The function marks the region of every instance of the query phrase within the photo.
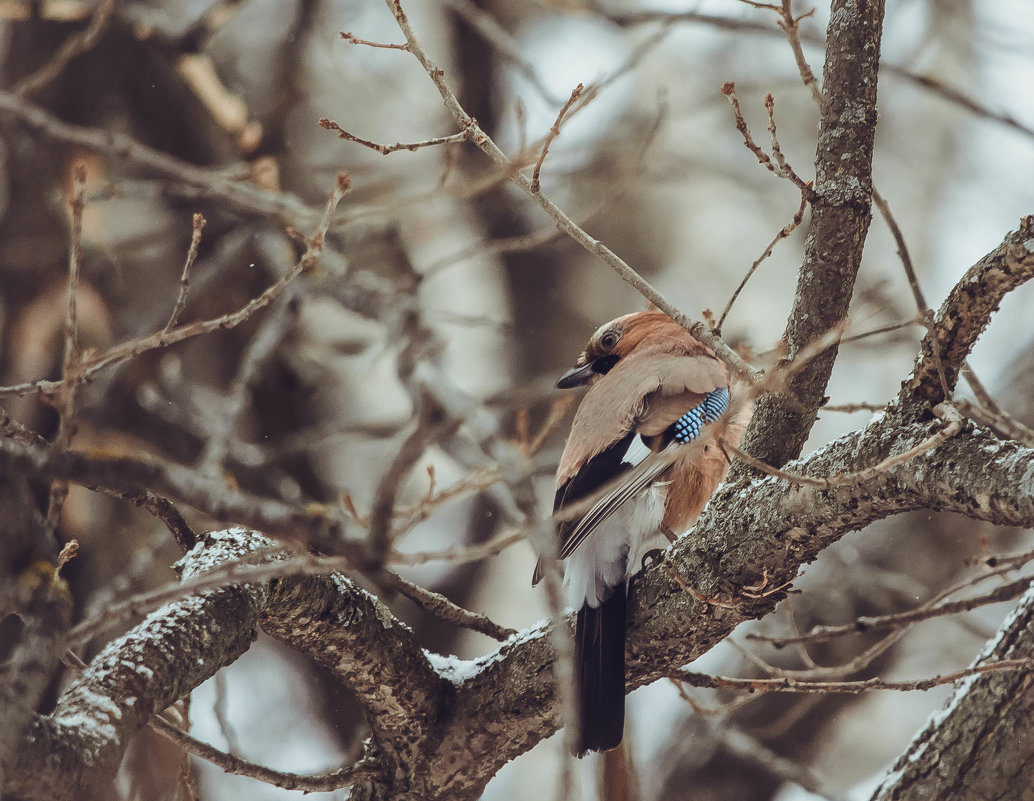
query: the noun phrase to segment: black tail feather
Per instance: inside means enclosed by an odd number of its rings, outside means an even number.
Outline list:
[[[614,748],[621,742],[624,724],[625,672],[626,586],[622,583],[599,608],[583,606],[577,616],[575,663],[578,671],[579,687],[580,735],[576,753],[579,757],[588,751],[600,751]]]

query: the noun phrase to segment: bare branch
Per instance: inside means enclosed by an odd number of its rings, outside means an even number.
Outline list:
[[[75,57],[91,49],[96,43],[108,25],[115,6],[115,0],[99,0],[94,9],[88,25],[81,31],[69,37],[61,46],[51,59],[33,73],[19,80],[12,89],[16,95],[32,96],[56,79]]]
[[[379,568],[389,553],[392,543],[391,521],[394,511],[396,498],[406,477],[424,453],[428,446],[459,427],[460,421],[446,414],[431,393],[424,393],[420,396],[418,417],[414,429],[402,444],[394,460],[377,485],[369,523],[370,567]]]
[[[860,402],[856,403],[832,404],[823,405],[822,410],[830,412],[853,413],[864,411],[869,412],[878,412],[886,409],[887,403],[875,403]]]
[[[784,335],[790,356],[846,318],[871,217],[871,174],[875,128],[880,46],[884,8],[883,0],[858,5],[854,0],[834,0],[827,32],[827,54],[816,158],[815,198],[812,203],[811,229],[806,246],[795,298]],[[770,465],[779,466],[799,454],[815,421],[838,350],[835,346],[814,359],[789,382],[785,393],[762,397],[743,442],[743,449]]]
[[[669,24],[692,23],[707,25],[715,29],[729,32],[784,37],[787,31],[750,19],[742,19],[696,12],[673,12],[641,11],[622,13],[605,13],[600,15],[617,25],[627,27],[660,22]],[[904,81],[916,84],[949,103],[956,105],[977,116],[1000,124],[1034,139],[1034,129],[1006,113],[994,110],[974,98],[934,77],[919,75],[907,68],[890,63],[882,63],[881,71]],[[824,46],[824,40],[820,36],[801,34],[798,30],[797,39],[806,44],[818,47]],[[770,4],[757,4],[767,10],[781,10]],[[806,84],[815,92],[813,85],[806,80]],[[814,77],[809,65],[807,71]]]
[[[152,491],[173,501],[190,505],[218,520],[244,524],[291,542],[306,542],[326,553],[350,555],[354,564],[362,563],[366,552],[359,543],[344,536],[345,522],[330,509],[317,504],[293,506],[277,500],[255,496],[201,477],[194,469],[150,459],[136,459],[96,456],[89,457],[73,452],[61,452],[0,438],[0,464],[47,480],[62,479],[89,486],[128,493]]]
[[[478,7],[472,0],[445,0],[446,5],[483,38],[493,46],[503,58],[514,66],[546,101],[555,105],[561,105],[564,99],[552,93],[539,76],[533,64],[524,57],[520,50],[520,46],[508,32],[499,24],[491,13]]]
[[[806,194],[802,192],[800,205],[789,224],[781,229],[767,246],[763,252],[753,263],[734,291],[726,305],[716,325],[716,330],[720,333],[723,328],[726,319],[739,295],[763,261],[771,256],[776,245],[791,234],[802,222],[808,199]]]
[[[886,681],[875,677],[863,680],[826,682],[784,678],[743,679],[711,676],[690,671],[679,671],[669,674],[671,678],[681,680],[692,686],[716,689],[731,689],[752,692],[817,693],[822,694],[833,693],[859,694],[873,690],[912,691],[923,691],[947,684],[953,684],[964,678],[999,671],[1008,671],[1024,669],[1034,665],[1034,660],[1025,658],[990,662],[948,674],[910,681]]]
[[[82,370],[79,336],[78,301],[83,254],[81,242],[82,222],[85,200],[86,168],[81,164],[76,164],[73,169],[72,192],[70,207],[70,224],[66,316],[63,328],[64,352],[62,367],[62,390],[53,397],[53,405],[59,416],[59,426],[54,442],[56,448],[63,450],[68,448],[76,430],[74,418],[76,412],[77,386]],[[46,523],[48,532],[56,532],[60,524],[63,506],[68,493],[68,483],[59,479],[50,484]]]
[[[569,98],[559,112],[544,141],[537,161],[534,167],[530,187],[531,192],[536,193],[540,192],[540,172],[552,142],[560,133],[560,127],[565,117],[575,103],[582,95],[584,85],[580,82],[571,93]],[[595,89],[586,94],[586,102],[590,101],[595,94]]]
[[[392,49],[394,50],[409,51],[409,45],[405,43],[400,44],[386,43],[380,43],[367,40],[361,39],[349,32],[340,32],[340,37],[344,40],[356,45],[361,45],[373,48]]]
[[[957,400],[953,403],[964,415],[983,425],[989,426],[1004,436],[1017,441],[1028,447],[1034,447],[1034,430],[1001,411],[996,412],[985,407],[977,406],[966,400]]]
[[[196,534],[192,529],[172,502],[148,490],[132,491],[123,491],[111,488],[101,487],[84,484],[87,489],[116,497],[129,502],[145,510],[160,520],[170,531],[183,552],[190,550],[196,543]]]
[[[376,151],[382,155],[386,155],[403,150],[412,151],[428,147],[466,142],[466,135],[461,133],[409,143],[397,143],[393,145],[380,144],[357,136],[346,131],[337,123],[327,118],[322,118],[317,122],[323,129],[337,132],[338,138],[354,142]]]
[[[920,787],[930,798],[986,798],[1003,792],[1008,796],[1011,787],[1029,786],[1034,772],[1028,749],[1022,746],[1032,737],[1032,695],[1030,691],[1030,670],[996,670],[994,666],[1010,664],[1029,665],[1034,647],[1030,634],[1034,618],[1034,592],[1029,590],[968,671],[974,678],[958,685],[942,711],[933,716],[892,768],[872,796],[873,801],[889,801],[910,796],[901,789]],[[1009,778],[1003,783],[1003,770]]]
[[[452,602],[444,596],[417,585],[389,571],[382,571],[380,577],[390,588],[398,591],[429,614],[448,624],[462,627],[478,632],[498,641],[504,641],[518,633],[513,629],[500,626],[485,615],[469,611]]]
[[[864,483],[889,470],[893,467],[906,462],[921,454],[936,448],[961,431],[963,424],[962,415],[952,406],[945,403],[935,408],[933,413],[946,424],[942,429],[903,453],[888,457],[872,467],[824,478],[816,478],[781,470],[756,459],[735,446],[727,446],[729,451],[752,467],[764,473],[793,483],[815,487],[825,490],[847,485]]]
[[[303,792],[327,792],[351,785],[360,777],[371,775],[378,769],[375,761],[371,759],[363,760],[353,765],[320,774],[306,775],[273,770],[219,750],[201,741],[159,716],[155,716],[150,724],[156,731],[182,747],[188,752],[207,760],[228,773],[245,776],[288,790],[299,790]]]
[[[444,72],[430,61],[417,40],[399,0],[385,0],[410,46],[410,51],[417,59],[440,93],[447,110],[451,113],[468,140],[480,149],[519,187],[530,195],[574,241],[602,260],[650,302],[685,328],[699,340],[713,348],[718,356],[732,367],[736,373],[747,377],[752,381],[760,379],[760,372],[754,370],[726,343],[716,336],[701,322],[689,318],[666,300],[641,276],[604,244],[587,233],[545,195],[531,190],[531,179],[514,168],[507,156],[464,109],[444,79]]]
[[[162,331],[167,333],[173,330],[186,304],[186,296],[189,290],[190,274],[198,255],[203,228],[206,224],[205,218],[199,213],[194,213],[192,224],[192,235],[181,276],[179,292],[169,319]]]
[[[5,777],[5,793],[23,797],[64,799],[102,791],[114,775],[130,737],[147,723],[155,712],[165,708],[245,652],[253,640],[265,594],[264,589],[254,585],[226,587],[164,607],[125,635],[106,646],[61,695],[52,714],[38,717],[31,735],[23,738],[16,768]],[[221,556],[231,559],[245,554],[249,544],[239,539],[214,537],[205,543],[199,563],[210,564]],[[196,562],[187,574],[199,568]],[[223,621],[214,628],[213,621]]]
[[[1031,585],[1031,579],[1027,577],[1001,585],[986,593],[952,602],[937,603],[946,593],[938,593],[936,597],[914,610],[875,617],[860,617],[851,623],[838,626],[818,626],[805,634],[789,637],[771,637],[751,634],[747,635],[749,639],[768,642],[778,647],[796,643],[815,643],[828,641],[838,637],[902,627],[927,620],[968,611],[988,605],[1018,599]],[[981,580],[989,577],[980,575]]]
[[[268,192],[255,186],[232,179],[224,172],[193,165],[141,144],[123,133],[72,125],[34,105],[15,93],[0,91],[0,114],[13,117],[31,129],[51,139],[77,145],[105,155],[119,162],[126,161],[187,186],[203,191],[206,197],[218,196],[232,208],[252,214],[280,218],[300,229],[317,224],[320,212],[307,206],[293,195]]]
[[[948,392],[953,390],[963,365],[977,339],[1006,294],[1034,277],[1034,215],[1021,220],[1019,229],[1009,234],[999,246],[967,271],[946,298],[921,345],[921,353],[910,380],[905,383],[899,396],[901,403],[919,413],[945,400],[945,394],[940,374],[943,370]]]
[[[80,647],[111,628],[131,617],[144,615],[159,609],[165,605],[209,590],[243,584],[254,583],[295,575],[321,575],[351,568],[349,560],[339,557],[320,557],[310,554],[291,557],[272,547],[257,549],[238,559],[224,562],[216,567],[181,582],[175,582],[137,594],[107,606],[103,612],[76,625],[68,632],[68,648]],[[229,531],[233,537],[245,533],[243,528]]]
[[[434,552],[394,552],[390,554],[387,561],[392,564],[412,566],[438,561],[444,561],[459,565],[486,559],[497,555],[507,548],[525,539],[525,532],[518,530],[510,530],[500,534],[488,541],[477,545],[457,546]]]
[[[98,372],[136,357],[147,351],[165,347],[193,337],[236,327],[276,300],[293,280],[314,266],[323,248],[324,241],[333,213],[350,186],[347,174],[341,173],[338,177],[314,234],[301,258],[285,275],[259,295],[237,310],[212,319],[187,324],[168,330],[160,330],[150,335],[122,344],[84,360],[76,373],[76,383],[83,383],[93,378]],[[48,397],[61,390],[66,382],[41,380],[0,388],[0,398],[38,393]]]

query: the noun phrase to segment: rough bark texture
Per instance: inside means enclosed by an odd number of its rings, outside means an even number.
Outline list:
[[[872,801],[936,801],[940,799],[978,799],[986,801],[1025,801],[1034,798],[1034,756],[1030,747],[1034,734],[1034,676],[1028,668],[977,675],[961,683],[943,710],[932,718],[872,797]],[[1029,590],[975,665],[1006,659],[1034,659],[1034,590]]]
[[[223,588],[171,604],[148,616],[140,625],[108,645],[62,695],[56,709],[49,715],[36,717],[23,740],[3,788],[5,798],[75,800],[110,797],[110,785],[130,738],[145,726],[155,713],[160,712],[214,674],[219,668],[236,660],[250,646],[257,630],[257,616],[265,593],[262,587],[240,586]],[[264,539],[240,537],[238,529],[201,542],[186,563],[185,578],[268,544]]]
[[[383,603],[341,575],[275,582],[263,625],[265,631],[325,666],[356,694],[372,730],[372,738],[367,744],[367,756],[377,756],[383,768],[370,782],[370,786],[360,785],[353,797],[383,797],[425,781],[415,770],[423,765],[420,756],[442,707],[447,683],[433,668],[410,630],[392,615]]]
[[[913,413],[922,413],[946,398],[957,383],[960,371],[973,346],[1006,295],[1029,279],[1034,268],[1034,217],[1028,216],[1020,220],[1019,229],[1008,236],[1002,244],[969,269],[945,300],[930,331],[924,338],[912,379],[903,385],[900,399],[911,405]]]
[[[345,579],[284,580],[275,584],[270,604],[260,588],[228,588],[157,611],[134,631],[110,644],[62,697],[53,715],[38,718],[7,778],[6,792],[27,798],[70,798],[97,788],[110,779],[130,735],[166,706],[244,652],[261,610],[268,631],[326,664],[361,697],[373,735],[366,754],[379,762],[379,770],[355,789],[357,798],[475,798],[501,766],[555,731],[561,722],[552,684],[552,649],[547,628],[527,631],[476,663],[435,664],[378,601]],[[1034,520],[1034,451],[968,425],[939,447],[858,481],[822,489],[771,477],[740,475],[720,489],[691,534],[673,545],[665,562],[633,584],[629,613],[628,668],[630,688],[652,681],[709,650],[741,622],[768,614],[783,596],[780,592],[757,600],[742,596],[739,587],[757,584],[766,570],[771,587],[793,580],[800,568],[843,535],[887,516],[914,509],[948,511],[1002,525],[1029,526]],[[811,477],[830,477],[865,469],[924,442],[944,425],[938,420],[916,420],[903,412],[915,402],[894,406],[864,429],[841,438],[789,468]],[[191,552],[186,564],[193,571],[270,545],[267,539],[239,530],[208,539]],[[9,465],[48,476],[55,467],[90,475],[91,459],[53,459],[37,444],[3,441],[0,456]],[[1034,260],[1027,223],[994,252],[1007,252],[1011,286],[1034,277]],[[962,280],[968,286],[999,285],[999,269],[982,269]],[[687,585],[723,604],[702,604],[683,588]],[[983,326],[975,313],[967,327],[978,332]],[[985,320],[993,304],[978,307]],[[135,464],[122,461],[130,475],[137,471]],[[107,475],[109,462],[99,461],[102,474]],[[242,621],[227,630],[224,620]]]
[[[38,701],[62,646],[68,606],[58,594],[18,594],[9,582],[31,575],[31,558],[53,559],[52,547],[42,545],[26,481],[60,478],[128,493],[151,489],[221,520],[243,521],[262,531],[230,530],[207,536],[184,559],[186,576],[271,546],[270,535],[362,559],[362,542],[346,538],[346,525],[317,504],[302,509],[284,501],[222,487],[197,471],[167,463],[55,452],[44,443],[19,439],[4,431],[0,443],[0,469],[19,479],[0,483],[0,522],[15,524],[18,536],[0,538],[26,547],[3,558],[1,592],[23,627],[0,669],[0,763],[4,798],[58,801],[110,797],[110,784],[128,742],[153,716],[245,652],[260,624],[272,635],[321,663],[360,700],[371,734],[364,756],[373,773],[359,776],[352,798],[475,799],[500,767],[550,735],[563,723],[554,686],[553,634],[545,624],[526,630],[473,663],[425,653],[414,635],[379,600],[341,576],[278,579],[271,583],[224,587],[169,604],[105,648],[61,695],[51,714],[37,714]],[[946,443],[862,479],[819,488],[738,469],[713,499],[691,535],[676,542],[662,563],[635,580],[630,593],[627,666],[629,689],[661,678],[715,646],[740,623],[769,614],[786,593],[751,598],[741,590],[751,585],[781,586],[830,544],[873,521],[909,510],[942,510],[1001,525],[1034,525],[1034,451],[967,424]],[[763,399],[747,445],[758,457],[811,477],[833,478],[868,468],[925,442],[944,425],[927,414],[935,403],[951,397],[963,360],[1005,293],[1034,276],[1034,222],[1029,219],[971,271],[947,300],[897,401],[865,427],[796,462],[822,400],[836,348],[809,362],[781,394]],[[786,337],[791,357],[842,320],[847,314],[869,222],[882,0],[834,0],[829,28],[812,226]],[[1016,780],[1029,787],[1027,672],[1016,671],[966,683],[940,727],[932,727],[886,787],[887,798],[919,798],[931,781],[943,781],[941,797],[997,797]],[[508,479],[514,520],[533,511],[527,465],[495,436],[495,419],[461,392],[451,391],[443,412],[463,429]],[[1028,654],[1032,601],[1026,601],[987,658]],[[409,378],[429,369],[430,358],[402,372]],[[490,417],[491,436],[477,418]],[[44,119],[52,135],[62,128]]]
[[[71,618],[72,600],[65,582],[58,576],[54,566],[56,554],[55,540],[47,534],[25,476],[12,471],[0,471],[0,627],[0,752],[0,788],[12,764],[25,732],[57,667],[63,648],[63,639]]]
[[[794,305],[783,337],[791,357],[846,319],[871,217],[872,161],[876,123],[877,82],[884,10],[883,0],[838,0],[832,3],[823,74],[823,98],[816,156],[816,197],[812,204],[812,219]],[[784,393],[762,396],[744,441],[744,450],[776,467],[799,455],[816,418],[838,350],[833,346],[815,358],[789,381]]]
[[[547,627],[527,631],[475,663],[437,663],[417,647],[411,636],[376,600],[344,579],[332,578],[279,582],[269,597],[257,587],[224,589],[165,608],[107,648],[63,696],[55,714],[37,719],[12,771],[6,788],[14,797],[58,799],[79,797],[109,780],[130,735],[146,724],[148,718],[233,660],[249,645],[260,613],[268,630],[323,661],[361,695],[374,736],[367,754],[380,762],[380,771],[357,788],[358,798],[475,798],[501,766],[555,731],[561,722],[552,684],[552,650]],[[1022,525],[1034,520],[1034,452],[970,427],[946,443],[865,483],[826,490],[798,486],[775,478],[745,479],[724,488],[703,518],[692,536],[680,539],[662,564],[635,583],[631,597],[628,663],[630,688],[652,681],[709,650],[741,622],[769,613],[783,595],[750,600],[736,588],[757,582],[765,566],[774,585],[793,578],[801,567],[838,538],[875,520],[913,508],[947,510],[1006,525]],[[873,463],[927,438],[941,423],[905,423],[889,414],[861,432],[844,437],[792,468],[811,475],[826,475]],[[269,545],[268,539],[236,529],[202,543],[188,559],[221,561]],[[673,570],[705,595],[722,598],[727,607],[700,603],[672,576]]]

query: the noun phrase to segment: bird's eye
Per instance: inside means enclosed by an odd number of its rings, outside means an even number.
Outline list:
[[[615,331],[609,330],[600,337],[599,344],[604,351],[609,351],[615,347],[619,340],[619,334]]]

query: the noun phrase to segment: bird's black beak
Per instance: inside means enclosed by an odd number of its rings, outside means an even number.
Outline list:
[[[594,363],[591,361],[582,366],[577,366],[573,367],[562,375],[556,382],[556,387],[560,389],[566,389],[573,388],[587,384],[591,378],[597,374],[594,368]]]

